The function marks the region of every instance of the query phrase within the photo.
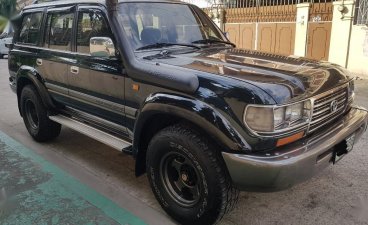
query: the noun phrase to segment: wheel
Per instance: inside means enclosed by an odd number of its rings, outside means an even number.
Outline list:
[[[195,128],[184,124],[178,124],[164,129],[153,137],[148,147],[146,160],[148,178],[152,189],[158,201],[163,208],[169,215],[182,224],[213,224],[220,220],[224,214],[231,210],[237,201],[239,193],[237,189],[233,187],[232,183],[224,162],[219,153],[217,146],[213,145],[206,137],[195,131]]]
[[[4,55],[2,54],[0,54],[0,59],[4,59]]]
[[[61,125],[50,120],[47,115],[47,110],[46,110],[36,89],[33,85],[28,85],[23,88],[21,94],[21,98],[20,102],[21,110],[24,122],[27,129],[29,133],[33,138],[35,140],[39,142],[43,142],[51,140],[57,137],[60,133],[61,129]]]

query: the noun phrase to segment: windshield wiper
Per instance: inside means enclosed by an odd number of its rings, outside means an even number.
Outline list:
[[[135,50],[137,51],[150,49],[159,48],[174,46],[182,46],[194,48],[198,49],[202,49],[199,47],[194,45],[182,43],[166,43],[162,42],[164,43],[157,43],[144,46],[137,49]]]
[[[193,41],[192,44],[205,44],[220,43],[231,45],[231,46],[236,47],[236,45],[230,42],[221,40],[209,39],[203,39],[201,40]]]

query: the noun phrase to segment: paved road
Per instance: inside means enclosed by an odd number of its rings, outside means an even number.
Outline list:
[[[5,225],[50,224],[89,224],[112,225],[126,224],[135,225],[146,225],[143,221],[118,206],[111,201],[80,182],[51,163],[45,160],[26,147],[0,131],[0,166],[1,164],[0,179],[1,188],[0,195],[0,224]]]
[[[34,143],[28,135],[17,110],[16,97],[9,89],[7,80],[8,76],[6,60],[0,60],[0,130],[24,145],[40,156],[94,190],[149,224],[174,224],[160,208],[151,192],[146,177],[134,178],[134,163],[133,159],[91,139],[69,129],[63,129],[62,133],[58,139],[51,143],[43,144]],[[237,208],[224,218],[221,224],[225,225],[242,224],[312,224],[368,224],[368,138],[366,133],[359,144],[355,146],[355,150],[335,166],[329,168],[316,177],[304,183],[285,191],[274,193],[242,193]],[[357,81],[357,103],[368,108],[368,81]]]

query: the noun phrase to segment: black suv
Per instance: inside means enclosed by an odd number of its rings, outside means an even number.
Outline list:
[[[17,93],[20,112],[31,136],[38,142],[48,141],[58,136],[62,125],[69,127],[133,156],[136,160],[136,176],[147,173],[154,194],[165,211],[182,224],[211,224],[219,220],[236,202],[239,190],[264,191],[274,191],[287,188],[310,177],[330,164],[334,164],[352,149],[367,127],[367,111],[353,104],[354,96],[353,78],[348,71],[337,65],[300,58],[266,54],[261,52],[237,49],[203,11],[195,6],[177,1],[157,0],[126,0],[120,1],[78,0],[36,4],[27,7],[12,21],[15,28],[14,42],[10,46],[9,67],[11,88]]]

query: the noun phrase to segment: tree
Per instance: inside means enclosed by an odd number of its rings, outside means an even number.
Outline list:
[[[17,3],[16,0],[0,0],[0,16],[4,17],[8,19],[12,17],[16,12],[17,11],[16,7]]]
[[[3,31],[7,24],[7,19],[4,17],[0,16],[0,33]]]

